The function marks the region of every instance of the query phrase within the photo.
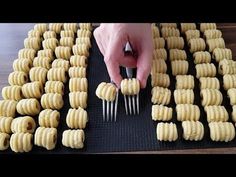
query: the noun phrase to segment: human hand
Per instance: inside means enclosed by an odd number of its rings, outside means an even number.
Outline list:
[[[94,35],[96,40],[99,48],[104,57],[104,60],[110,77],[116,84],[119,88],[122,79],[119,66],[127,67],[132,68],[137,68],[137,78],[140,82],[141,88],[145,88],[146,86],[147,79],[150,73],[153,50],[153,46],[151,28],[151,24],[145,23],[106,23],[99,25],[101,26],[94,30]],[[129,40],[133,50],[137,55],[137,59],[132,56],[125,56],[123,49],[125,45]]]

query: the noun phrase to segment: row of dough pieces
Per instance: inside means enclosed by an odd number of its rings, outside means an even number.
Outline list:
[[[153,91],[155,91],[154,87],[155,88],[159,87],[160,89],[156,90],[156,94],[160,102],[159,101],[155,102],[157,103],[151,102],[157,105],[152,105],[152,120],[164,121],[168,121],[172,119],[172,108],[169,108],[166,106],[161,105],[166,103],[164,102],[170,102],[171,91],[167,88],[170,86],[170,78],[168,74],[166,74],[167,70],[167,66],[165,60],[167,60],[167,54],[166,49],[164,49],[165,44],[163,40],[163,38],[156,38],[153,36],[154,47],[152,65],[151,72],[152,94],[153,96]],[[159,123],[159,126],[157,124],[157,139],[163,141],[161,140],[168,141],[166,140],[172,141],[176,140],[178,136],[177,131],[177,129],[173,131],[172,130],[174,129],[170,128],[165,128],[166,133],[170,134],[170,136],[166,137],[159,128],[162,125],[166,125],[163,123]],[[186,52],[184,50],[176,49],[170,49],[169,52],[169,57],[172,62],[174,60],[172,59],[177,59],[177,61],[180,57],[181,59],[186,60],[187,58]],[[165,39],[168,37],[177,35],[176,31],[177,32],[179,37],[179,30],[175,28],[165,27],[161,27],[162,35]],[[163,65],[157,65],[157,61],[156,63],[155,60],[160,60],[162,64]],[[165,94],[162,90],[166,88],[168,90],[168,94]],[[170,122],[170,127],[176,124],[171,123]],[[157,27],[153,26],[153,29],[158,29]],[[158,45],[157,47],[158,42],[163,42]],[[179,94],[178,95],[177,99],[180,99]],[[178,100],[175,99],[176,103]],[[183,44],[184,46],[184,40],[183,42],[182,40]],[[159,50],[159,47],[163,47],[161,48]],[[174,76],[174,72],[172,72],[173,74]],[[174,67],[172,70],[173,71]]]
[[[193,53],[199,51],[204,51],[207,46],[209,51],[210,52],[214,52],[212,51],[216,48],[225,48],[225,43],[223,38],[222,37],[210,39],[207,39],[205,44],[205,42],[204,39],[197,36],[197,35],[189,34],[191,35],[191,38],[187,36],[185,37],[189,38],[188,44],[190,52]],[[184,41],[183,37],[182,37],[171,36],[166,38],[167,48],[170,49],[183,49],[184,47]],[[165,39],[161,37],[158,37],[153,39],[153,44],[155,49],[162,48],[166,47],[165,46]],[[195,31],[190,30],[185,33],[188,34],[187,32],[191,32],[194,33],[199,30],[193,30]],[[214,30],[211,30],[212,34]]]
[[[212,53],[212,58],[211,55],[208,51],[199,51],[194,53],[193,55],[194,63],[196,64],[209,63],[211,62],[211,58],[215,59],[218,63],[219,62],[224,59],[232,60],[232,53],[231,49],[223,48],[215,48]],[[187,55],[185,50],[177,49],[170,49],[168,58],[169,56],[170,61],[179,60],[187,60]],[[158,49],[154,49],[153,54],[153,60],[164,59],[162,60],[167,60],[167,54],[166,49],[162,48]]]
[[[197,27],[196,23],[180,23],[181,32],[184,33],[189,30],[196,30],[197,28]],[[217,28],[216,23],[200,23],[200,30],[203,34],[206,30],[212,30]],[[177,23],[161,23],[158,25],[162,28],[172,28],[177,29]],[[154,22],[152,25],[152,33],[153,37],[160,37],[160,35],[158,27]]]
[[[232,123],[228,122],[211,122],[209,123],[210,133],[210,137],[212,141],[222,141],[226,142],[231,141],[235,138],[235,129]],[[198,121],[184,121],[182,122],[183,134],[183,138],[186,140],[195,141],[199,141],[203,139],[204,133],[204,127],[202,123]],[[171,141],[169,142],[175,141],[178,139],[178,135],[177,128],[175,123],[164,123],[162,122],[157,124],[156,132],[158,141]]]
[[[72,110],[74,109],[69,109],[68,115],[69,114],[73,114],[69,117],[72,117],[66,121],[68,127],[71,128],[75,129],[79,129],[78,131],[80,131],[80,129],[83,129],[86,127],[86,123],[88,122],[88,117],[87,112],[81,108],[80,107],[75,111]],[[86,78],[78,74],[76,75],[69,75],[70,78],[69,83],[69,90],[70,94],[77,91],[84,92],[88,92],[88,82]],[[62,144],[67,147],[76,148],[83,148],[83,145],[81,146],[79,141],[75,139],[70,140],[70,139],[63,138],[65,139],[62,139]],[[76,44],[77,42],[78,41],[83,41],[83,38],[79,36],[78,37],[76,40]],[[81,109],[82,110],[87,114],[81,115],[83,114],[79,115]],[[84,142],[84,135],[78,140]],[[91,47],[90,39],[91,37],[92,36],[88,37],[89,43],[89,47]],[[83,124],[83,126],[76,126],[76,122],[78,121],[77,125]],[[83,118],[85,119],[81,121],[81,118]],[[68,131],[74,131],[72,130],[65,130]],[[73,49],[73,54],[75,55],[74,51]],[[70,69],[73,69],[73,67],[70,67]],[[70,104],[72,108],[74,106]],[[73,140],[74,142],[72,143],[71,141]]]
[[[15,152],[28,152],[32,150],[33,145],[32,141],[34,136],[30,133],[15,133],[10,136],[9,134],[0,132],[0,150],[6,150],[9,146],[10,144],[11,149]],[[36,130],[34,137],[34,144],[39,146],[44,147],[48,150],[50,150],[54,149],[57,143],[57,130],[56,128],[52,128],[38,127]],[[84,131],[80,129],[76,130],[65,130],[62,135],[62,144],[65,146],[78,149],[83,148],[84,144],[84,142],[83,144],[85,138]]]

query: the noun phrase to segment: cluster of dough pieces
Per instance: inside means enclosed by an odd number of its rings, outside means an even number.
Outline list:
[[[90,38],[92,34],[92,25],[89,23],[80,23],[79,25],[75,23],[52,23],[48,24],[36,24],[33,29],[28,32],[28,36],[24,41],[24,48],[19,50],[18,57],[13,63],[13,72],[9,74],[8,80],[9,86],[2,88],[2,96],[3,100],[0,100],[0,150],[5,150],[10,146],[13,152],[28,152],[32,150],[33,144],[51,150],[55,148],[57,143],[57,130],[60,120],[60,114],[59,110],[63,108],[64,102],[63,98],[64,92],[64,84],[68,81],[67,74],[71,78],[69,82],[71,94],[69,94],[70,100],[70,105],[74,108],[69,110],[66,118],[67,126],[74,129],[80,128],[77,130],[67,130],[63,132],[62,144],[67,147],[76,148],[83,148],[85,136],[83,130],[88,120],[87,112],[83,109],[87,107],[87,96],[88,82],[86,78],[87,57],[89,56],[89,49],[91,46]],[[39,127],[37,128],[35,118],[38,117],[38,121]],[[74,39],[77,32],[77,40]]]
[[[159,27],[153,24],[152,31],[154,44],[153,61],[151,73],[152,96],[151,100],[154,105],[152,107],[152,119],[155,121],[169,121],[157,123],[157,139],[161,141],[175,141],[179,138],[176,124],[171,121],[173,113],[172,107],[168,107],[171,100],[171,91],[169,88],[171,80],[167,72],[167,68],[166,59],[170,58],[172,75],[176,78],[174,94],[174,101],[176,105],[176,109],[177,121],[182,121],[183,135],[184,140],[197,141],[203,140],[204,134],[204,127],[200,120],[200,110],[199,106],[195,104],[194,84],[195,80],[194,76],[188,74],[188,64],[186,51],[184,49],[184,39],[181,34],[185,37],[190,53],[192,53],[196,72],[195,76],[199,81],[201,104],[204,108],[206,115],[207,122],[209,123],[211,141],[223,141],[227,142],[233,140],[235,136],[235,129],[233,125],[229,120],[228,112],[222,104],[223,100],[223,96],[220,90],[220,84],[219,80],[216,76],[217,72],[216,66],[211,62],[211,58],[218,62],[219,66],[218,70],[219,74],[223,75],[223,86],[227,93],[230,99],[230,103],[233,109],[232,114],[232,120],[236,122],[236,62],[232,60],[232,50],[225,48],[225,43],[220,30],[218,30],[215,23],[201,23],[198,31],[196,23],[180,23],[181,33],[178,29],[176,23],[160,24],[162,37],[160,37]],[[165,39],[167,44],[166,48],[169,49],[169,56],[165,48]],[[200,37],[202,34],[203,38]]]

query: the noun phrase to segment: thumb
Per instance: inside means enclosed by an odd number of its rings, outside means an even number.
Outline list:
[[[109,75],[112,81],[114,81],[117,86],[120,87],[120,85],[122,78],[120,74],[120,67],[119,59],[124,56],[121,55],[123,54],[122,47],[122,40],[118,38],[112,38],[114,39],[110,39],[109,44],[108,42],[107,50],[105,54],[104,59]]]

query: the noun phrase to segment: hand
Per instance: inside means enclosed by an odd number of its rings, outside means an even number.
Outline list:
[[[119,88],[122,79],[119,66],[127,67],[132,68],[137,68],[137,78],[140,82],[141,88],[145,88],[146,86],[147,79],[150,73],[153,50],[153,46],[151,28],[151,24],[145,23],[136,23],[138,24],[132,23],[105,23],[107,24],[102,24],[94,31],[94,35],[97,42],[99,48],[104,57],[104,60],[110,77],[116,84]],[[131,45],[133,50],[138,54],[136,59],[131,56],[124,56],[124,52],[123,49],[127,41],[129,41]]]

